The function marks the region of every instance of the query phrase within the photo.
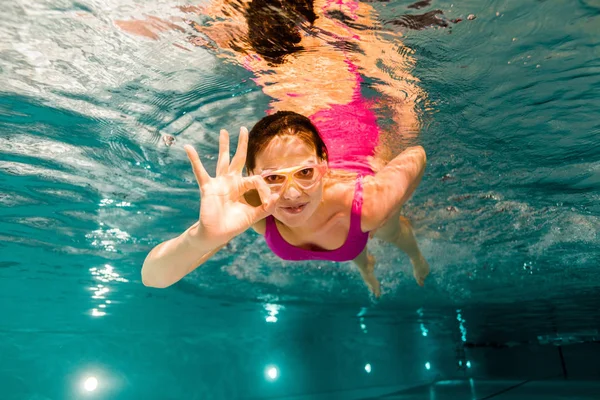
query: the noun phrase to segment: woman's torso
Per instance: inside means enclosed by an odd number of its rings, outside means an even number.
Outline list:
[[[352,198],[353,197],[352,182],[338,182],[332,181],[331,178],[323,178],[329,181],[324,183],[323,200],[313,215],[307,220],[305,224],[297,228],[291,229],[276,221],[278,230],[284,240],[294,246],[306,249],[311,249],[317,247],[326,250],[338,249],[344,242],[349,230]],[[261,220],[255,226],[255,230],[264,235],[266,228],[266,220]]]
[[[346,171],[328,178],[324,184],[323,199],[319,207],[304,225],[292,229],[275,220],[276,227],[282,238],[290,245],[307,250],[335,250],[341,248],[348,238],[350,230],[353,205],[355,194],[357,174]],[[261,220],[252,227],[259,233],[264,235],[267,227],[266,220]],[[363,223],[362,218],[359,225],[361,233]],[[363,177],[362,181],[370,179],[370,177]],[[340,180],[339,175],[344,176]]]

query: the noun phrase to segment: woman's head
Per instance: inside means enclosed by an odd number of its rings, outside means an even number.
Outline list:
[[[248,40],[253,49],[269,62],[276,64],[282,63],[285,56],[303,49],[300,43],[302,38],[299,29],[303,25],[312,25],[317,17],[313,9],[313,0],[253,0],[248,6],[246,13],[246,18],[248,26]]]
[[[249,174],[259,174],[264,176],[276,171],[281,178],[286,179],[286,184],[281,186],[280,199],[274,214],[277,219],[289,226],[294,226],[300,224],[315,211],[319,204],[322,196],[322,182],[319,178],[313,184],[306,185],[303,178],[309,178],[313,173],[320,178],[323,168],[327,161],[327,149],[316,128],[308,118],[293,112],[281,111],[260,120],[249,133],[246,167]]]
[[[256,168],[257,157],[260,155],[274,138],[292,137],[296,138],[312,149],[316,157],[320,162],[327,161],[328,154],[326,146],[313,123],[306,117],[300,114],[289,111],[280,111],[265,117],[255,124],[249,133],[248,148],[246,162],[246,168],[249,173],[253,173]]]

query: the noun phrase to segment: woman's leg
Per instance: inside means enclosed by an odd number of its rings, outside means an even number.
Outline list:
[[[380,284],[376,277],[374,273],[375,257],[368,252],[367,245],[365,248],[357,258],[353,260],[358,267],[362,277],[365,283],[369,288],[374,295],[377,299],[381,294],[380,289]]]
[[[423,287],[425,279],[429,275],[430,268],[427,262],[421,253],[415,238],[411,224],[405,217],[397,215],[389,219],[381,228],[375,232],[374,236],[387,242],[395,245],[407,254],[413,266],[413,274],[418,284]]]

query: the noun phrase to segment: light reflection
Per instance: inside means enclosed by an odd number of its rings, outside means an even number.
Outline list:
[[[96,390],[98,386],[98,381],[96,377],[92,376],[86,378],[83,384],[84,389],[90,392]]]
[[[278,378],[279,376],[279,369],[275,366],[267,366],[267,367],[265,370],[265,374],[268,379],[272,381]]]
[[[529,274],[533,274],[533,265],[531,261],[529,262],[525,262],[523,265],[523,269],[529,273]]]
[[[115,272],[113,267],[106,263],[103,269],[99,269],[95,267],[90,268],[91,275],[95,276],[99,280],[104,283],[112,281],[121,282],[129,282],[127,279],[123,278],[117,273]],[[94,290],[101,290],[105,285],[99,284],[97,288],[91,288]]]
[[[478,398],[475,388],[474,380],[471,377],[469,380],[469,384],[471,392],[471,398],[475,399]]]
[[[122,201],[118,203],[115,204],[115,200],[106,198],[100,201],[99,206],[102,207],[108,206],[113,204],[117,207],[130,207],[131,205],[131,203],[130,202]]]
[[[367,315],[368,309],[369,308],[364,307],[363,306],[357,315],[358,318],[359,316],[359,326],[363,333],[368,333],[367,326],[365,322],[365,316]]]
[[[269,303],[265,304],[264,305],[264,309],[268,312],[268,316],[265,318],[266,322],[273,323],[277,322],[278,320],[277,315],[280,313],[278,312],[284,308],[284,307],[277,304]]]
[[[370,364],[366,364],[365,366],[365,370],[367,373],[371,373],[372,369],[371,365]]]
[[[105,199],[107,198],[100,200],[99,206],[101,207],[113,204],[114,202],[114,200],[112,199]]]
[[[96,308],[95,307],[92,311],[92,316],[96,317],[105,316],[106,314],[106,312],[100,311]]]
[[[360,317],[359,322],[360,320],[360,327],[363,332],[364,333],[368,333],[367,327],[366,325],[363,317]]]
[[[420,308],[417,310],[418,318],[419,316],[418,320],[420,323],[420,327],[422,335],[422,336],[427,337],[428,335],[428,329],[427,329],[422,321],[423,315],[423,308]]]
[[[471,362],[469,361],[468,360],[466,364],[467,368],[471,368]]]
[[[117,251],[115,246],[118,244],[127,242],[131,238],[128,233],[117,228],[113,228],[111,229],[99,229],[95,230],[90,233],[86,234],[86,238],[90,239],[92,246],[98,247],[102,247],[106,251],[113,252]],[[104,224],[100,222],[100,226],[104,226]]]
[[[94,291],[94,295],[93,298],[98,299],[103,299],[105,298],[104,294],[110,291],[109,290],[109,289],[104,287]]]
[[[457,309],[456,311],[457,315],[457,319],[459,322],[459,327],[461,334],[461,340],[464,342],[468,341],[467,340],[467,330],[465,326],[466,320],[462,317],[461,310],[462,309]]]
[[[465,371],[466,364],[465,366],[466,358],[465,347],[463,343],[458,344],[457,342],[455,352],[456,350],[456,357],[458,361],[458,369],[464,371]]]
[[[99,317],[106,316],[107,305],[112,304],[111,300],[106,299],[107,295],[112,290],[104,283],[117,282],[128,282],[128,280],[120,276],[111,265],[105,264],[103,268],[93,267],[89,269],[93,278],[101,282],[96,286],[89,287],[89,290],[94,294],[90,297],[95,300],[100,300],[100,302],[96,302],[96,306],[91,311],[91,315],[94,317]]]

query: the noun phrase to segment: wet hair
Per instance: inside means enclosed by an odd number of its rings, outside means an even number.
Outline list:
[[[247,171],[252,172],[256,166],[256,157],[268,144],[274,137],[285,136],[292,136],[296,137],[314,149],[318,158],[325,161],[329,160],[326,146],[313,123],[306,117],[300,114],[290,111],[279,111],[274,114],[265,117],[255,124],[249,133],[248,148],[246,162],[246,167]]]
[[[313,0],[253,0],[249,5],[246,11],[246,17],[248,28],[248,40],[253,49],[268,62],[276,64],[283,63],[285,56],[304,49],[299,44],[302,38],[299,28],[303,25],[313,25],[317,17],[314,11]]]

